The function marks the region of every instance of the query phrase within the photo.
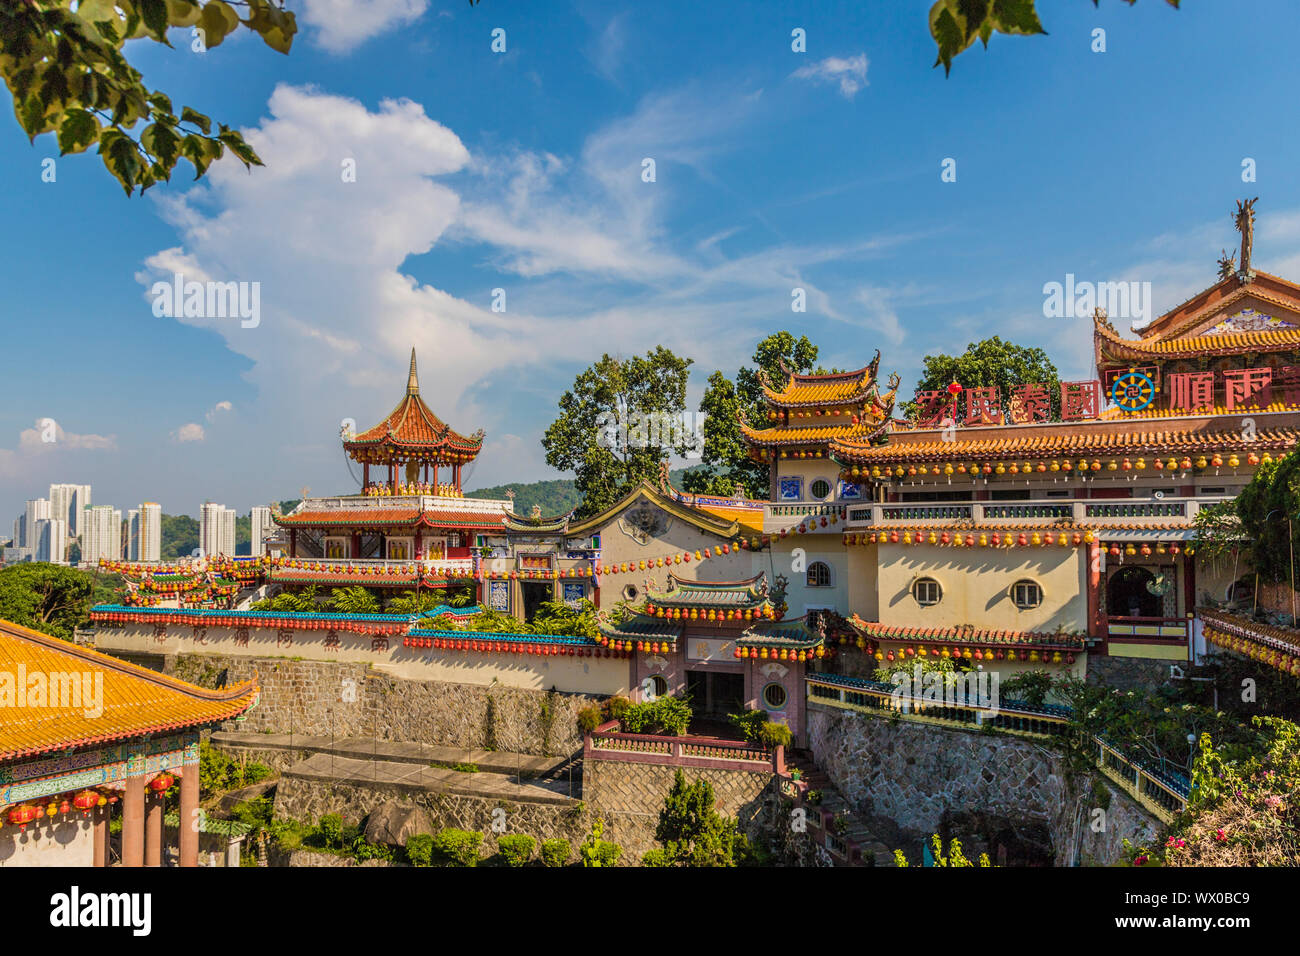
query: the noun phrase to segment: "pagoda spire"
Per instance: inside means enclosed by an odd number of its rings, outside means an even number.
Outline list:
[[[411,396],[419,396],[419,388],[415,348],[413,347],[411,353],[410,367],[407,388],[407,394]]]

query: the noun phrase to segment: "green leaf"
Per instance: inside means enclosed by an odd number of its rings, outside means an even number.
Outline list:
[[[101,132],[99,153],[106,167],[121,182],[128,197],[132,194],[140,172],[140,161],[136,145],[129,137],[119,130],[110,127]]]
[[[205,115],[187,106],[182,108],[181,118],[181,122],[191,124],[197,127],[206,135],[210,134],[211,123],[210,119]]]
[[[170,171],[174,168],[179,156],[180,141],[175,132],[165,124],[154,123],[147,126],[141,135],[140,142],[147,153],[156,159],[158,164],[168,175],[163,178],[169,178]]]
[[[217,138],[236,155],[247,168],[253,165],[264,165],[253,149],[247,144],[240,133],[236,131],[223,131]]]
[[[995,23],[995,28],[1000,32],[1013,35],[1033,35],[1046,33],[1036,13],[1034,0],[993,0],[991,18]]]
[[[93,114],[83,109],[71,109],[65,112],[57,134],[61,154],[81,152],[99,140],[99,126]]]
[[[166,36],[170,20],[168,8],[166,0],[138,0],[141,17],[146,28],[158,41],[170,46]]]
[[[234,10],[223,0],[210,0],[203,8],[198,27],[203,31],[203,41],[206,48],[211,49],[219,45],[226,36],[239,27],[239,19]]]

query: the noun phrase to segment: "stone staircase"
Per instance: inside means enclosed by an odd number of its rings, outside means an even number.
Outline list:
[[[786,759],[787,770],[799,772],[800,780],[795,784],[800,793],[795,804],[807,810],[808,836],[819,849],[818,857],[828,856],[834,866],[894,866],[893,853],[852,809],[826,773],[816,764],[811,753],[805,750],[789,750]]]

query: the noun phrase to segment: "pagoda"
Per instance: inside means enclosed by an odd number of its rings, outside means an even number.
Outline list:
[[[405,393],[393,411],[375,426],[357,434],[344,432],[343,451],[364,468],[359,494],[304,499],[293,512],[272,518],[288,535],[286,552],[272,558],[271,580],[285,585],[334,587],[352,585],[403,588],[477,582],[479,576],[478,557],[504,542],[504,523],[511,506],[509,500],[465,499],[462,488],[463,466],[476,458],[484,441],[482,429],[467,438],[442,421],[421,398],[414,348]],[[372,481],[371,466],[383,469],[380,480]],[[449,480],[440,480],[439,468],[450,468]]]
[[[771,485],[768,497],[773,501],[803,500],[806,486],[817,479],[813,474],[803,475],[802,463],[827,462],[832,441],[849,439],[871,442],[885,433],[891,416],[899,377],[891,376],[886,394],[880,395],[877,377],[880,354],[878,350],[870,365],[853,371],[815,374],[797,373],[780,363],[787,380],[776,388],[763,371],[759,371],[769,426],[757,429],[741,418],[741,429],[752,459],[769,464]],[[824,500],[829,494],[813,496]]]
[[[395,495],[416,489],[439,488],[438,467],[451,467],[451,481],[440,488],[444,491],[460,495],[462,485],[462,468],[479,455],[484,437],[482,429],[467,437],[455,431],[435,414],[420,397],[415,348],[412,348],[406,394],[391,413],[376,426],[344,439],[344,448],[348,456],[363,466],[363,489],[368,493],[386,492]],[[370,479],[370,465],[382,466],[386,471],[386,481],[372,486]]]

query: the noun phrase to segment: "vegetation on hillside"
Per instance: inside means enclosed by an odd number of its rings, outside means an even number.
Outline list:
[[[96,604],[115,602],[121,594],[122,582],[120,575],[99,574],[42,562],[25,562],[0,569],[0,618],[66,640],[71,640],[75,629],[89,625],[89,609]]]

